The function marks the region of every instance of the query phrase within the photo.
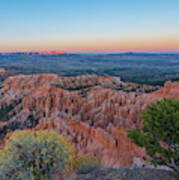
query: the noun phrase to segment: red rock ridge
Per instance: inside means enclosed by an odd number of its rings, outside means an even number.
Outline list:
[[[142,110],[146,108],[147,104],[151,103],[166,97],[172,97],[179,99],[179,82],[167,82],[164,87],[164,88],[152,93],[148,93],[138,94],[134,92],[127,93],[121,90],[116,90],[121,87],[135,86],[120,81],[120,78],[116,78],[108,76],[103,76],[89,75],[73,77],[62,77],[52,74],[41,74],[39,75],[22,75],[11,77],[5,80],[3,88],[0,91],[0,105],[12,104],[15,108],[13,112],[15,115],[6,122],[0,123],[1,128],[10,122],[16,121],[25,122],[31,114],[35,120],[39,118],[38,125],[33,128],[48,129],[53,128],[61,134],[67,137],[74,147],[77,155],[87,154],[88,153],[101,156],[105,167],[117,167],[131,165],[135,157],[142,158],[145,153],[143,149],[139,148],[130,141],[127,136],[127,131],[132,128],[142,128],[142,120],[140,117]]]
[[[23,54],[32,55],[61,55],[59,54],[63,55],[66,55],[67,53],[67,52],[60,50],[56,50],[58,51],[42,51],[30,52],[26,52]]]
[[[157,95],[167,97],[178,99],[179,99],[179,82],[173,82],[169,81],[165,83],[164,88],[158,91],[157,91],[154,93],[152,94]]]
[[[38,52],[39,55],[51,55],[64,54],[68,54],[64,51],[45,51],[43,52]]]

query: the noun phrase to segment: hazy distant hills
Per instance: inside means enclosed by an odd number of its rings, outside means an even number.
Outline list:
[[[63,51],[48,51],[46,52],[33,52],[27,53],[25,52],[0,54],[0,67],[4,68],[8,71],[18,74],[55,73],[59,75],[72,76],[88,74],[107,75],[115,76],[119,77],[124,81],[149,84],[156,85],[163,85],[164,82],[169,80],[174,81],[179,80],[179,54],[174,54],[146,53],[135,53],[131,52],[116,54],[75,54],[67,53]]]
[[[149,53],[145,52],[141,53],[133,52],[114,53],[69,53],[65,51],[61,50],[57,50],[55,51],[36,51],[20,52],[4,52],[6,53],[0,52],[1,57],[2,56],[15,55],[86,55],[97,56],[95,55],[100,56],[163,56],[161,55],[168,56],[172,56],[179,55],[179,53],[175,52],[177,53]]]
[[[12,52],[4,53],[0,53],[1,56],[6,56],[21,55],[66,55],[67,53],[68,52],[57,50],[59,51],[42,51],[28,52]]]

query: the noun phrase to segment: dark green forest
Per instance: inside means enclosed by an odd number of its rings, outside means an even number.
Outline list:
[[[56,55],[42,55],[18,53],[5,54],[7,55],[0,54],[0,67],[4,68],[9,71],[13,72],[15,74],[25,74],[48,73],[55,73],[59,75],[68,76],[72,76],[88,74],[107,75],[116,76],[121,78],[121,80],[126,81],[143,84],[158,85],[163,85],[167,80],[175,81],[179,81],[179,54],[156,54],[134,53],[112,54],[78,54]]]

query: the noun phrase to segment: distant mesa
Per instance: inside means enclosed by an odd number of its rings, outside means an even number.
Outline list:
[[[68,53],[64,51],[59,51],[61,50],[57,51],[45,51],[31,52],[27,52],[24,54],[34,55],[32,54],[43,55],[60,55],[58,54],[64,55]]]
[[[0,53],[0,55],[66,55],[67,53],[67,52],[60,50],[56,51],[35,51],[29,52],[31,51],[27,52],[12,52],[4,53]]]
[[[38,52],[39,55],[54,55],[63,54],[67,54],[67,52],[63,51],[45,51],[41,52]]]

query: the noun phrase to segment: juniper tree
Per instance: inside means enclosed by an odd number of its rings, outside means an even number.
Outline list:
[[[137,129],[133,130],[129,130],[128,135],[129,138],[136,144],[140,147],[144,147],[146,149],[146,153],[151,157],[151,161],[155,166],[160,165],[165,165],[172,169],[179,175],[179,101],[177,100],[172,99],[168,98],[166,98],[162,100],[152,104],[148,105],[147,109],[142,112],[143,125],[143,129],[141,130]]]

